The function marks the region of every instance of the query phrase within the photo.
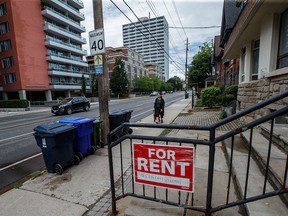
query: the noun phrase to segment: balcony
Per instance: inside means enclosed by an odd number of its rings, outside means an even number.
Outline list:
[[[76,77],[81,78],[83,73],[81,72],[70,70],[63,69],[59,68],[49,68],[48,71],[48,75],[62,76],[71,77]],[[89,78],[89,74],[88,73],[84,73],[84,77],[87,78]]]
[[[49,47],[55,48],[59,50],[69,51],[70,52],[76,54],[83,55],[87,55],[87,51],[86,50],[82,50],[80,47],[72,45],[73,44],[66,43],[59,40],[50,38],[46,38],[45,41],[45,45]]]
[[[65,2],[61,0],[46,0],[45,3],[46,4],[52,7],[64,12],[68,12],[70,16],[77,20],[81,21],[85,20],[85,18],[84,14],[80,12],[75,8]]]
[[[50,83],[50,89],[59,90],[81,90],[81,83],[70,83],[52,82],[54,83]],[[86,85],[87,90],[88,89],[90,89],[90,87],[88,83]]]
[[[76,31],[80,32],[84,32],[86,31],[85,27],[81,25],[75,21],[64,15],[50,8],[45,6],[44,9],[43,11],[42,9],[42,15],[45,17],[60,23],[64,25],[69,25],[70,28]]]
[[[56,25],[52,24],[48,22],[45,22],[44,26],[44,30],[47,32],[63,37],[67,39],[69,39],[74,42],[82,44],[86,44],[86,39],[68,30],[62,28]]]
[[[88,67],[88,63],[85,61],[78,59],[65,56],[54,54],[51,53],[46,55],[46,60],[48,61],[60,63],[75,65],[77,66]]]
[[[78,9],[83,9],[84,7],[84,3],[82,1],[78,0],[67,0],[67,2]]]

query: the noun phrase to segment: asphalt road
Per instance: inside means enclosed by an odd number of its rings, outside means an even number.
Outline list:
[[[36,171],[41,170],[44,166],[44,162],[41,153],[41,149],[36,144],[33,134],[33,130],[37,125],[56,121],[64,117],[62,116],[55,116],[49,111],[43,111],[43,112],[27,114],[15,116],[4,117],[0,119],[1,124],[0,125],[0,189],[1,189]],[[153,104],[155,97],[143,97],[139,98],[136,98],[120,100],[110,101],[109,108],[111,112],[118,109],[131,109],[133,110],[131,122],[136,122],[153,113]],[[89,112],[81,112],[72,114],[73,116],[77,116],[94,118],[99,116],[99,105],[92,105]],[[166,106],[184,98],[184,92],[168,94],[164,96]]]

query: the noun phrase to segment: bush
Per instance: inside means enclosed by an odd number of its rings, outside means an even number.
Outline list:
[[[227,117],[227,112],[225,110],[221,110],[220,115],[219,113],[219,118],[222,119],[223,119]]]
[[[4,101],[0,101],[0,108],[27,108],[29,105],[28,100],[2,100]]]
[[[238,88],[238,86],[236,85],[231,85],[225,89],[224,92],[225,95],[233,95],[235,99],[237,98]]]
[[[230,94],[225,95],[222,94],[217,97],[220,104],[226,107],[227,107],[231,101],[236,100],[236,97],[234,95]]]
[[[195,107],[202,107],[203,105],[201,99],[199,100],[197,100],[195,104]]]
[[[218,97],[221,93],[221,89],[218,87],[213,86],[206,88],[201,91],[201,96],[202,104],[211,108],[216,105],[218,104]]]

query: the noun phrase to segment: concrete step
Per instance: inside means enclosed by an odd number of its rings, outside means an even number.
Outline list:
[[[235,139],[233,155],[233,172],[234,182],[236,182],[236,188],[242,199],[244,198],[245,184],[246,180],[248,157],[248,152],[246,143],[242,141],[242,137],[236,136]],[[250,215],[267,215],[280,216],[284,215],[288,215],[288,210],[285,205],[281,200],[279,196],[276,196],[252,202],[246,204],[247,214]],[[247,198],[259,195],[262,195],[264,182],[264,176],[253,157],[252,157],[250,161],[249,177],[248,181],[247,194]],[[231,137],[224,141],[227,157],[230,161],[231,151]],[[263,140],[258,137],[254,137],[253,145],[255,148],[264,146]],[[266,192],[265,193],[275,191],[271,184],[267,181]],[[249,132],[245,132],[245,136],[249,136]],[[260,151],[265,153],[265,148]],[[274,150],[273,153],[273,158],[278,159],[274,157]],[[271,159],[271,161],[276,162]]]
[[[276,190],[282,188],[283,186],[284,177],[287,157],[287,153],[285,153],[281,147],[273,142],[272,141],[271,149],[271,153],[269,165],[268,180],[273,188]],[[261,134],[261,129],[254,129],[253,131],[252,146],[251,151],[252,149],[252,157],[255,161],[257,163],[258,167],[263,175],[265,175],[266,170],[267,158],[268,154],[269,140]],[[249,148],[250,130],[242,133],[242,137],[247,149]],[[280,196],[282,200],[288,208],[288,195],[285,194]]]
[[[272,140],[275,145],[283,151],[287,153],[288,153],[288,125],[275,125],[274,128]],[[259,127],[261,133],[265,138],[269,139],[270,133],[270,129],[271,125],[267,123],[263,124],[262,123]]]

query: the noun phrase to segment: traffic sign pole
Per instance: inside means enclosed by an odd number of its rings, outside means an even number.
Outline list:
[[[98,73],[98,81],[99,103],[99,107],[100,117],[103,121],[101,129],[102,148],[103,146],[108,144],[108,135],[110,131],[109,120],[109,76],[107,68],[105,50],[104,32],[102,4],[102,0],[93,0],[94,25],[95,30],[96,28],[95,35],[91,34],[91,39],[89,33],[91,55],[102,54],[102,61],[103,73]],[[97,59],[96,62],[94,60],[94,64],[97,63]]]

